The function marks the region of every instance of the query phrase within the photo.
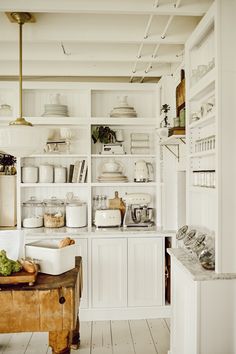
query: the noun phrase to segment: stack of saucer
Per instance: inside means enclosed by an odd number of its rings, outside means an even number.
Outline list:
[[[127,176],[124,176],[122,172],[102,172],[100,176],[96,179],[100,182],[127,182],[128,180]]]
[[[41,115],[44,117],[67,117],[69,116],[68,112],[68,108],[67,105],[55,104],[45,104],[44,107],[45,112]]]
[[[118,97],[118,102],[116,107],[114,107],[110,113],[110,117],[118,117],[116,118],[123,117],[131,118],[133,117],[137,117],[137,114],[133,107],[129,106],[127,102],[127,96],[120,96],[122,97]]]
[[[137,117],[137,114],[133,107],[114,107],[111,112],[110,115],[110,117],[118,118],[121,117],[125,117],[130,118]]]

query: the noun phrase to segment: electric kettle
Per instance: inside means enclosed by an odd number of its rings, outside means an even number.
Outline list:
[[[135,162],[134,175],[134,181],[137,182],[148,182],[153,181],[154,177],[154,172],[153,165],[149,162],[144,161],[146,160],[140,160]]]

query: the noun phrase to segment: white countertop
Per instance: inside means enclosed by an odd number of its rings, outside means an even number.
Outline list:
[[[130,227],[125,229],[121,228],[103,228],[97,229],[93,227],[92,229],[86,228],[65,228],[67,227],[59,228],[45,228],[23,229],[26,238],[32,238],[42,236],[42,237],[51,236],[58,237],[62,237],[66,235],[73,235],[74,238],[83,238],[99,236],[120,237],[135,237],[144,235],[148,237],[158,236],[163,237],[175,237],[175,231],[163,230],[155,226],[151,227]]]
[[[189,274],[194,281],[202,281],[219,280],[236,279],[236,273],[217,273],[214,271],[204,269],[201,265],[197,258],[198,257],[193,256],[186,250],[182,248],[170,249],[170,247],[167,251],[170,255],[183,269],[185,271]]]

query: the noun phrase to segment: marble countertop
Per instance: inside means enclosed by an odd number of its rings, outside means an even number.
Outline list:
[[[24,233],[27,238],[42,237],[52,236],[57,237],[62,237],[66,235],[73,235],[74,238],[81,237],[83,238],[96,236],[123,237],[135,237],[144,235],[148,237],[158,236],[163,237],[175,237],[175,231],[162,230],[162,229],[155,226],[151,227],[144,228],[140,227],[133,227],[124,229],[122,228],[102,228],[96,229],[95,227],[91,228],[68,228],[64,227],[56,229],[57,228],[51,228],[53,229],[48,228],[22,229]]]
[[[183,270],[188,272],[188,273],[194,281],[204,281],[217,280],[232,279],[236,279],[236,273],[217,273],[214,271],[204,269],[199,262],[197,258],[193,256],[186,250],[182,248],[170,249],[170,247],[167,251],[178,263],[183,269]]]

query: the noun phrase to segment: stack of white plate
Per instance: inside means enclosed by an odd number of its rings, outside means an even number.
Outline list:
[[[96,179],[100,182],[127,182],[128,180],[127,176],[125,176],[121,173],[123,172],[102,172],[100,176]]]
[[[137,114],[133,107],[128,106],[124,105],[123,106],[115,107],[114,107],[110,113],[110,117],[118,117],[116,118],[123,117],[131,118],[133,117],[137,117]]]
[[[68,108],[67,105],[55,104],[45,104],[44,107],[45,110],[43,114],[41,115],[44,117],[65,117],[69,116],[68,112]]]

